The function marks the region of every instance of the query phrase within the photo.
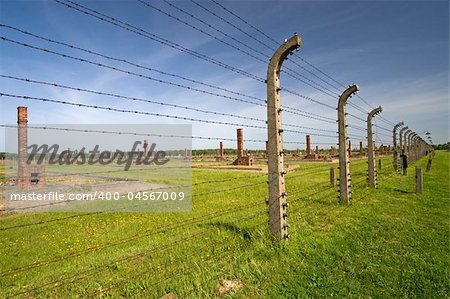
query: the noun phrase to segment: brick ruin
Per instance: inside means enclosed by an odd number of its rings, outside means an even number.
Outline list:
[[[223,143],[224,142],[220,141],[219,148],[219,153],[216,157],[216,161],[218,162],[223,161],[227,160],[226,159],[224,154]]]
[[[237,129],[237,158],[233,163],[233,165],[238,165],[253,166],[253,157],[249,154],[248,154],[244,156],[243,151],[243,130],[244,129],[241,128]]]
[[[316,148],[316,153],[314,154],[311,153],[311,144],[310,135],[306,135],[306,152],[305,159],[312,160],[317,160],[318,156],[318,148]]]
[[[27,107],[23,106],[20,106],[17,108],[18,112],[18,174],[16,182],[19,187],[23,189],[30,189],[44,187],[46,182],[45,177],[45,170],[44,165],[37,165],[27,164],[28,156],[28,126],[27,128],[28,120]]]
[[[329,151],[331,157],[337,157],[339,156],[337,151],[335,147],[333,146],[331,146],[330,151],[330,153]]]
[[[327,155],[323,154],[320,154],[318,145],[317,147],[316,145],[315,153],[313,155],[311,152],[311,140],[310,135],[306,135],[306,149],[305,160],[316,161],[331,161],[331,157]]]
[[[389,145],[390,146],[386,146],[382,144],[381,144],[379,148],[379,155],[383,155],[390,154],[391,152],[391,146]]]
[[[148,155],[148,140],[144,140],[143,145],[144,158],[146,158]]]
[[[362,141],[360,141],[359,146],[359,156],[362,157],[364,156],[363,148],[363,144]]]

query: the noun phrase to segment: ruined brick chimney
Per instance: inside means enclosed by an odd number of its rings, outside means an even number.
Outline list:
[[[18,174],[19,182],[22,182],[25,177],[27,177],[26,164],[28,158],[27,147],[28,138],[27,133],[28,116],[27,111],[27,107],[23,106],[17,107],[18,117],[17,124],[18,122]]]
[[[360,150],[359,149],[360,153],[360,157],[364,156],[363,155],[363,144],[361,140],[359,144]]]
[[[148,155],[148,140],[144,140],[143,146],[144,152],[144,157],[145,159]]]
[[[219,156],[221,160],[225,157],[224,156],[223,143],[221,140],[220,145],[220,147]]]
[[[308,158],[311,154],[311,148],[310,139],[310,135],[306,135],[306,155]]]
[[[252,166],[253,164],[253,159],[249,154],[245,156],[244,157],[243,150],[243,130],[244,129],[241,128],[237,129],[237,158],[233,163],[233,165],[241,165]]]
[[[27,165],[28,153],[27,149],[28,145],[28,118],[27,107],[23,106],[17,107],[18,113],[18,177],[17,182],[20,187],[24,189],[28,189],[45,186],[46,180],[44,175],[45,169],[43,165]]]
[[[237,153],[238,159],[243,157],[243,130],[244,129],[240,128],[238,129],[237,130]]]

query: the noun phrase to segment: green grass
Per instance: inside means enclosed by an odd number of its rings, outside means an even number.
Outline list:
[[[414,169],[410,169],[407,177],[392,173],[389,156],[383,159],[383,169],[379,175],[379,189],[368,189],[364,178],[366,165],[365,160],[356,159],[352,161],[353,201],[350,206],[336,204],[337,189],[329,186],[329,163],[301,163],[300,167],[287,175],[288,208],[291,239],[285,244],[272,242],[268,236],[267,225],[267,208],[264,203],[267,196],[266,177],[259,173],[217,170],[193,170],[194,196],[192,213],[103,213],[85,214],[55,213],[11,214],[0,217],[0,227],[20,226],[41,221],[45,223],[14,228],[0,231],[0,297],[7,297],[22,291],[30,291],[19,296],[36,298],[96,297],[157,298],[171,291],[181,298],[203,298],[220,297],[217,290],[220,281],[224,279],[240,279],[244,287],[234,293],[221,296],[228,298],[321,298],[325,297],[424,298],[449,298],[449,278],[449,152],[437,152],[430,173],[424,173],[424,194],[415,194]],[[425,169],[426,161],[425,157],[417,163]],[[212,184],[194,184],[211,180],[220,181]],[[242,181],[231,179],[245,176]],[[216,190],[228,190],[207,195]],[[62,217],[70,218],[47,222]],[[25,267],[22,272],[13,270]],[[220,216],[219,211],[229,211]]]

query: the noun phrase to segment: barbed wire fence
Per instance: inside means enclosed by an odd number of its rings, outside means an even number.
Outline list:
[[[9,74],[0,74],[0,78],[4,80],[98,96],[109,100],[108,105],[86,104],[80,100],[44,96],[19,92],[0,91],[0,100],[38,102],[47,105],[61,105],[104,112],[147,116],[237,128],[243,127],[268,131],[268,140],[248,138],[244,141],[257,144],[265,151],[269,164],[267,172],[239,174],[227,179],[218,178],[193,182],[193,199],[200,212],[181,216],[170,215],[162,227],[151,227],[132,234],[63,254],[41,258],[36,261],[24,261],[11,268],[0,270],[0,279],[5,281],[8,297],[27,297],[60,290],[84,280],[110,271],[110,265],[123,265],[136,270],[87,291],[87,296],[94,297],[111,292],[152,272],[155,277],[145,291],[151,296],[157,296],[177,278],[191,275],[193,266],[200,262],[216,269],[228,265],[226,257],[218,260],[216,256],[241,251],[254,257],[263,256],[268,252],[249,245],[250,240],[272,233],[272,237],[288,240],[287,227],[292,226],[294,233],[313,234],[324,230],[337,219],[355,207],[351,205],[340,206],[335,199],[337,185],[329,185],[327,178],[329,163],[309,163],[286,172],[287,167],[271,174],[270,160],[274,157],[285,162],[300,164],[302,158],[293,156],[288,160],[288,151],[283,150],[282,144],[305,145],[300,136],[316,136],[330,142],[313,142],[328,148],[319,150],[321,154],[332,156],[333,147],[345,148],[334,158],[352,160],[352,165],[359,166],[366,164],[364,143],[367,149],[376,145],[368,144],[367,116],[374,107],[364,98],[356,94],[356,98],[370,110],[351,102],[346,103],[353,111],[345,113],[345,133],[338,129],[339,118],[328,117],[292,106],[280,104],[279,111],[299,118],[317,122],[317,126],[304,126],[294,123],[278,124],[276,133],[269,130],[271,118],[204,109],[193,106],[175,104],[165,99],[153,99],[92,89]],[[115,57],[71,43],[64,42],[7,24],[0,24],[2,30],[1,41],[25,49],[137,78],[223,100],[267,109],[270,100],[144,65],[122,57]],[[325,102],[274,83],[266,79],[150,32],[138,26],[69,0],[53,0],[76,14],[81,14],[139,37],[173,49],[259,83],[262,88],[274,88],[280,97],[287,95],[332,111],[337,110],[337,103],[347,86],[290,49],[279,65],[289,56],[280,72],[294,81],[305,85],[331,99]],[[267,67],[273,53],[285,45],[256,27],[216,0],[211,0],[211,7],[192,0],[193,5],[215,18],[221,25],[209,23],[193,12],[181,7],[174,2],[163,1],[172,11],[142,0],[136,0],[137,5],[175,21]],[[0,227],[0,234],[48,227],[56,223],[83,221],[107,221],[108,212],[89,212],[45,217],[36,221],[21,221]],[[86,130],[43,125],[28,125],[28,130],[57,131],[69,133],[97,134],[103,136],[129,135],[139,137],[185,138],[194,140],[225,141],[238,142],[235,138],[216,136],[156,134],[146,134],[130,131]],[[76,263],[75,270],[61,275],[57,273],[18,289],[12,285],[16,275],[32,275],[38,271],[51,269],[54,264]],[[390,146],[395,153],[401,149],[392,140],[392,128],[395,123],[381,116],[376,116],[383,126],[375,121],[375,142],[379,147]],[[167,114],[141,109],[126,109],[113,106],[114,99],[180,109],[179,113]],[[367,187],[367,173],[355,171],[345,184],[357,188],[346,192],[361,192],[360,196],[368,196],[372,190]],[[320,215],[323,223],[317,226],[301,212],[315,201],[324,201],[327,205]],[[49,173],[48,177],[83,175],[97,175],[117,177],[123,170],[106,170],[95,172]],[[299,180],[320,172],[325,179],[308,186],[309,193],[298,184]],[[214,211],[205,212],[218,195],[237,199]],[[266,143],[285,132],[295,136],[294,140],[282,140],[281,148],[266,148]],[[222,25],[231,27],[264,48],[257,47],[224,31]],[[90,56],[90,58],[33,44],[33,39]],[[79,261],[88,255],[111,253],[92,266]],[[422,140],[418,140],[418,148],[414,154],[418,159],[432,149]],[[286,178],[285,187],[271,199],[273,183]],[[398,175],[395,170],[385,166],[377,175],[385,179]],[[223,224],[240,234],[217,234]],[[17,214],[6,214],[0,218],[2,224],[17,218]],[[113,253],[122,246],[134,248],[130,254]],[[8,32],[13,32],[31,40],[23,41],[8,36]],[[184,116],[182,110],[200,114],[205,117]],[[196,284],[182,290],[188,294],[196,291]],[[234,119],[229,121],[212,119],[206,116],[218,116]],[[207,242],[209,250],[198,253],[204,247],[193,245]],[[359,154],[350,146],[349,141],[360,145]],[[406,144],[405,151],[414,151],[414,144]],[[2,124],[1,128],[14,128],[18,126]],[[24,207],[21,211],[31,210],[36,207]],[[273,233],[274,225],[279,231],[279,235]],[[345,134],[344,143],[339,138],[341,134]],[[282,211],[276,215],[267,211]],[[339,187],[345,179],[340,176]],[[260,238],[271,242],[271,238]]]

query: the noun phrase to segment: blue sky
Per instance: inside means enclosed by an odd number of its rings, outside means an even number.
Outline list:
[[[355,83],[360,86],[360,95],[373,107],[382,105],[384,118],[392,122],[403,121],[416,132],[430,130],[435,144],[449,141],[449,1],[220,1],[223,5],[280,43],[295,32],[301,36],[303,43],[297,54],[345,85]],[[1,23],[42,36],[164,71],[176,74],[262,99],[266,98],[266,88],[264,84],[83,14],[53,1],[1,1]],[[1,74],[44,81],[226,113],[266,119],[266,108],[229,100],[163,84],[41,52],[1,41]],[[125,1],[83,1],[79,3],[247,72],[265,78],[268,65],[248,56],[133,0]],[[2,97],[1,124],[16,123],[16,106],[28,105],[30,124],[118,124],[125,123],[154,124],[191,123],[174,119],[103,111]],[[211,115],[145,103],[141,103],[4,79],[0,79],[0,87],[3,92],[121,108],[243,124],[261,125],[261,123],[224,116]],[[14,40],[133,71],[154,77],[222,94],[226,93],[105,59],[36,39],[2,27],[1,35]],[[267,56],[273,55],[271,51],[189,1],[183,0],[172,3]],[[332,106],[337,106],[337,96],[325,94],[283,74],[281,86]],[[282,104],[335,119],[337,112],[282,91]],[[192,122],[193,135],[235,138],[236,127]],[[226,12],[209,0],[197,1],[272,48],[277,47],[274,43]],[[248,49],[174,9],[162,1],[146,1],[153,5],[198,27],[222,40],[244,49]],[[327,130],[335,131],[338,125],[285,113],[282,122]],[[331,83],[337,85],[299,60],[289,59],[284,65],[338,93],[343,92],[332,88],[294,64],[295,61]],[[244,128],[244,138],[266,139],[266,130]],[[193,148],[216,148],[218,142],[193,139]],[[305,142],[304,134],[286,132],[283,140]],[[338,139],[312,135],[312,142],[331,143],[320,146],[328,147]],[[378,129],[377,143],[391,141],[388,132]],[[365,110],[371,109],[355,96],[351,101]],[[264,144],[246,142],[245,148],[263,148]],[[348,107],[350,113],[365,118],[364,114],[352,107]],[[362,122],[349,117],[349,123],[356,126],[366,126]],[[362,131],[350,129],[352,135],[365,135]],[[389,124],[377,120],[378,125],[391,129]],[[301,145],[286,144],[288,148],[305,148]],[[227,141],[224,147],[235,147],[234,142]],[[352,138],[355,147],[361,138]],[[253,51],[255,56],[268,60]],[[0,140],[0,151],[5,145]],[[321,132],[313,129],[312,134]]]

